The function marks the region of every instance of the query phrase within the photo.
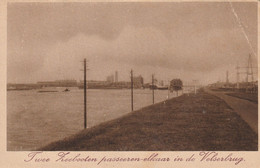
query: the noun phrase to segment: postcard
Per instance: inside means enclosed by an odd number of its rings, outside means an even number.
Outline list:
[[[1,164],[5,167],[253,167],[259,166],[258,114],[258,20],[259,12],[258,1],[94,1],[9,1],[1,2],[1,64],[0,70],[1,74],[1,146]]]

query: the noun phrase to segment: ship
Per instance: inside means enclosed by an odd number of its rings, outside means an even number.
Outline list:
[[[63,92],[67,92],[70,91],[67,87]]]
[[[154,85],[150,84],[149,87],[151,89],[165,90],[168,90],[168,86],[164,86],[156,85],[157,84]]]
[[[40,93],[53,92],[58,92],[57,88],[55,87],[45,87],[37,91]]]

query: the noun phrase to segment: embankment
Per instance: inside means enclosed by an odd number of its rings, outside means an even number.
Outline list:
[[[238,114],[229,107],[224,101],[217,97],[202,91],[197,94],[184,95],[132,112],[125,116],[82,131],[73,136],[50,144],[37,150],[50,151],[201,151],[205,150],[224,151],[254,151],[258,149],[257,144],[257,134],[253,132],[251,128],[240,118]]]

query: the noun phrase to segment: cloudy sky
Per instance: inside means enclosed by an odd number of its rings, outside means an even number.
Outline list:
[[[257,9],[257,2],[238,2],[230,4],[223,2],[203,2],[132,3],[115,3],[8,3],[8,36],[7,77],[9,83],[33,83],[39,81],[66,79],[74,79],[79,80],[83,78],[82,67],[82,60],[87,57],[89,69],[87,79],[98,80],[105,80],[108,75],[112,74],[117,70],[119,74],[119,81],[129,81],[131,67],[136,75],[143,75],[145,82],[150,82],[152,73],[158,80],[167,80],[175,78],[180,78],[184,81],[198,80],[202,83],[211,83],[219,80],[224,81],[227,69],[229,71],[230,81],[236,81],[235,68],[237,63],[244,67],[247,63],[248,55],[252,54],[254,66],[257,66]]]

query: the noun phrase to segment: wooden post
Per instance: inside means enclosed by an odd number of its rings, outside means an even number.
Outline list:
[[[131,109],[133,112],[133,71],[131,68]]]
[[[239,90],[239,77],[240,73],[239,75],[239,70],[240,66],[239,68],[238,64],[237,62],[237,68],[236,66],[237,74],[237,83],[236,84],[238,92]]]
[[[154,105],[154,74],[152,74],[152,93],[153,103]]]
[[[87,127],[87,89],[86,74],[86,69],[87,71],[86,66],[86,59],[84,59],[84,129],[88,128]]]
[[[170,89],[170,81],[168,79],[168,100],[170,97],[170,93],[169,95]]]
[[[167,99],[169,99],[169,85],[168,88],[168,94]]]

